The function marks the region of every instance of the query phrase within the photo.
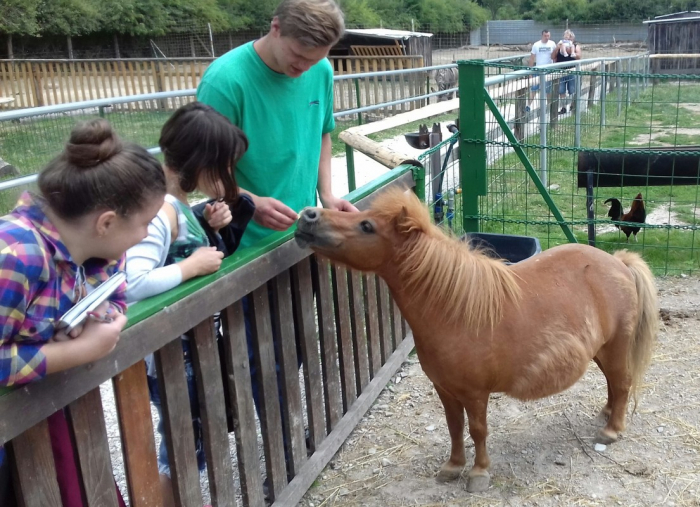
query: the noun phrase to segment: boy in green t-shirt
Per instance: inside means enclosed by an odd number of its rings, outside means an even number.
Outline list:
[[[262,38],[234,49],[213,62],[206,71],[197,91],[198,100],[212,106],[245,132],[250,142],[249,150],[238,163],[236,177],[243,192],[250,195],[256,206],[256,213],[241,242],[241,247],[250,246],[275,231],[287,230],[296,220],[298,212],[305,207],[317,205],[316,192],[324,207],[344,211],[358,211],[348,201],[335,197],[331,190],[331,132],[335,126],[333,115],[333,69],[326,57],[344,31],[343,14],[334,0],[283,0],[274,12],[269,33]]]

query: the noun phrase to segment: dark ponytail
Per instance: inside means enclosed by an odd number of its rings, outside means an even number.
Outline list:
[[[141,210],[153,198],[165,195],[165,177],[160,163],[143,148],[135,144],[122,141],[113,130],[109,122],[103,119],[96,119],[77,124],[72,131],[70,138],[62,153],[52,160],[39,175],[38,184],[41,193],[48,205],[57,215],[66,220],[73,220],[96,210],[112,210],[122,217]]]

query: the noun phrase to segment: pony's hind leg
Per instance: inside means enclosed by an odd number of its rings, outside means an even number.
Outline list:
[[[612,402],[613,398],[612,391],[610,387],[610,382],[605,372],[601,363],[597,357],[594,357],[593,359],[600,369],[604,375],[606,379],[607,388],[608,394],[607,401],[601,410],[600,414],[599,414],[602,419],[607,422],[610,416],[612,409]]]
[[[599,354],[598,357],[607,380],[609,395],[608,404],[603,408],[604,413],[609,404],[610,410],[606,426],[600,431],[596,440],[601,443],[608,444],[614,442],[619,438],[619,434],[625,429],[626,423],[626,414],[631,385],[631,378],[626,363],[626,354]]]
[[[488,472],[490,461],[486,448],[486,440],[488,431],[487,424],[487,409],[489,397],[489,392],[480,397],[475,397],[464,400],[464,407],[467,413],[469,424],[469,431],[475,446],[475,456],[474,465],[468,474],[468,479],[467,490],[470,492],[480,492],[488,489],[490,481],[490,476]]]
[[[464,409],[463,404],[436,385],[434,385],[444,407],[446,419],[451,440],[451,452],[449,460],[442,466],[437,476],[438,482],[444,482],[451,481],[459,477],[466,463],[466,458],[464,442]]]

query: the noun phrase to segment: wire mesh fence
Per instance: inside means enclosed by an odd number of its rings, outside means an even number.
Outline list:
[[[481,231],[536,236],[544,249],[573,240],[588,242],[606,250],[627,248],[641,252],[657,274],[689,274],[699,269],[697,230],[700,174],[700,148],[697,142],[700,107],[700,83],[698,76],[650,74],[647,56],[596,61],[582,61],[570,69],[554,68],[543,70],[536,75],[524,70],[509,73],[508,79],[488,78],[483,136],[461,139],[462,148],[480,146],[485,152],[486,191],[478,198],[478,221]],[[462,62],[460,72],[497,65],[492,63]],[[471,96],[472,90],[460,89],[460,93]]]

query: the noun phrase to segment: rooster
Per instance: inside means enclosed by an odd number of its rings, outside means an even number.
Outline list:
[[[628,213],[623,213],[623,209],[619,200],[615,198],[607,199],[604,203],[611,203],[608,215],[612,220],[617,221],[639,223],[645,223],[646,213],[644,202],[640,192],[632,202],[631,208]],[[628,243],[630,234],[634,235],[635,242],[637,242],[637,237],[640,227],[614,225],[626,235]]]

